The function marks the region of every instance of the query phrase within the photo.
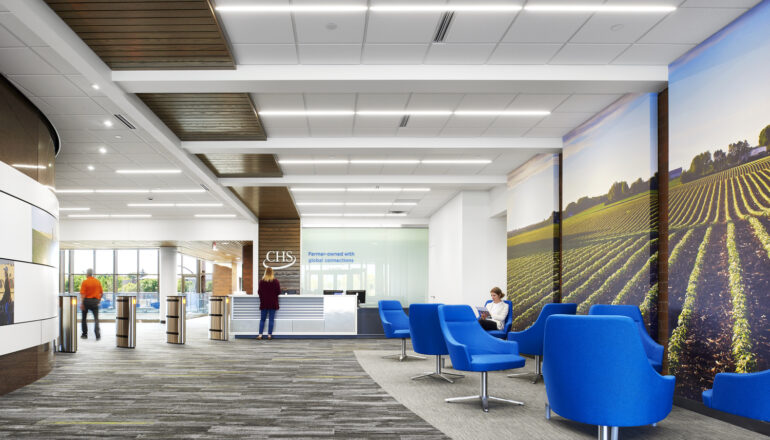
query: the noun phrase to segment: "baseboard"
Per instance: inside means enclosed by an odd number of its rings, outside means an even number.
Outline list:
[[[685,409],[701,414],[732,424],[761,434],[770,436],[770,423],[744,417],[720,411],[707,407],[701,402],[678,396],[674,396],[674,404]]]

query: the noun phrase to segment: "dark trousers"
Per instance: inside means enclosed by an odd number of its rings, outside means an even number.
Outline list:
[[[87,321],[88,311],[91,310],[94,318],[94,332],[96,337],[99,338],[100,336],[100,330],[98,318],[98,313],[100,300],[96,298],[85,298],[83,301],[82,318],[81,322],[82,334],[87,336],[88,332]]]
[[[272,335],[272,333],[274,326],[274,321],[276,310],[274,309],[264,309],[260,311],[261,313],[261,317],[259,327],[259,332],[260,336],[263,333],[266,317],[269,317],[268,331],[268,335]]]
[[[484,330],[498,330],[497,324],[495,321],[487,319],[479,318],[479,322]]]

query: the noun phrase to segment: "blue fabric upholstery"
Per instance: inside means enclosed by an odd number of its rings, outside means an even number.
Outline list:
[[[409,308],[409,323],[413,350],[417,353],[428,355],[445,355],[449,354],[443,334],[440,325],[438,315],[438,308],[440,304],[412,304]]]
[[[584,316],[552,315],[546,321],[544,343],[544,360],[543,371],[548,402],[552,410],[561,416],[572,420],[593,425],[619,427],[648,425],[664,419],[672,410],[675,377],[659,375],[649,363],[640,339],[638,327],[630,318],[622,316]]]
[[[464,305],[440,305],[438,309],[439,322],[447,345],[453,368],[457,370],[480,372],[501,370],[524,367],[525,359],[518,355],[518,343],[501,340],[490,335],[478,324],[476,316],[470,306]]]
[[[379,312],[385,336],[388,338],[397,338],[401,339],[410,337],[409,323],[409,319],[402,307],[400,301],[390,300],[382,300],[378,302]]]
[[[648,333],[639,308],[634,305],[597,305],[590,306],[589,315],[612,315],[627,316],[636,322],[638,326],[647,358],[655,370],[660,373],[662,370],[662,364],[664,351],[664,347],[656,342]]]
[[[745,417],[770,422],[770,369],[755,373],[718,373],[714,378],[713,388],[703,392],[703,403],[710,408]]]
[[[509,332],[506,340],[515,341],[519,344],[519,352],[530,355],[539,356],[543,356],[543,342],[546,319],[550,316],[556,314],[560,314],[575,315],[577,308],[577,304],[571,303],[551,303],[545,305],[541,311],[535,323],[525,330],[518,332]]]
[[[513,311],[512,313],[512,302],[508,300],[503,300],[508,306],[508,313],[504,322],[503,328],[500,330],[492,330],[486,331],[491,335],[498,338],[505,339],[508,332],[511,328]],[[485,306],[491,302],[491,300],[486,300]]]

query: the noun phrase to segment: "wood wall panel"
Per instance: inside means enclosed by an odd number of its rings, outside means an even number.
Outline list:
[[[232,294],[232,268],[217,264],[213,264],[213,277],[212,282],[213,284],[212,295],[221,296]]]
[[[139,0],[127,1],[105,0],[44,0],[112,70],[131,69],[234,69],[235,65],[231,52],[210,1],[206,0]]]
[[[666,349],[663,358],[663,373],[668,375],[668,342],[669,338],[668,295],[668,260],[669,256],[668,223],[668,207],[669,185],[668,173],[669,167],[668,116],[668,88],[658,95],[658,205],[658,268],[658,299],[657,303],[658,323],[657,341]]]
[[[289,268],[277,270],[276,275],[280,282],[283,290],[291,289],[299,290],[300,286],[300,220],[264,220],[260,219],[259,224],[258,264],[260,269],[259,276],[261,277],[264,271],[262,263],[266,258],[269,251],[283,251],[290,252],[296,258],[296,262]],[[283,265],[280,263],[272,263],[275,265]]]
[[[34,347],[32,347],[8,354],[0,356],[0,395],[3,395],[34,382],[50,373],[54,365],[54,357],[53,346],[50,342]]]
[[[242,290],[249,294],[253,294],[253,244],[244,244],[242,250]]]
[[[58,139],[53,128],[43,114],[20,92],[4,77],[0,74],[0,160],[10,165],[17,164],[36,166],[39,168],[16,168],[21,172],[44,185],[55,187],[55,150],[58,144]]]
[[[203,93],[197,94],[175,93],[141,93],[136,95],[183,141],[265,140],[266,136],[256,110],[248,93]]]

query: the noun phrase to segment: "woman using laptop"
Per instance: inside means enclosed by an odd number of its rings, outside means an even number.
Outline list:
[[[493,287],[490,292],[492,301],[485,306],[486,310],[481,310],[480,313],[479,322],[485,330],[501,330],[507,317],[508,311],[508,305],[503,300],[503,293],[499,287]]]

